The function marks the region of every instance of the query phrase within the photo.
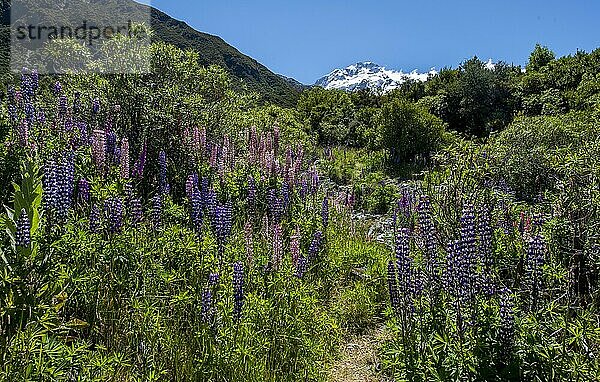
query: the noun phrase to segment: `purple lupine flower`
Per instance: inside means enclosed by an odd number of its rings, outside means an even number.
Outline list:
[[[322,221],[323,231],[326,231],[328,226],[329,218],[329,207],[328,198],[326,195],[324,199],[323,198],[321,213]]]
[[[426,282],[433,298],[438,297],[440,290],[440,267],[438,259],[437,246],[435,236],[435,228],[432,217],[431,210],[431,203],[429,197],[424,195],[420,199],[418,210],[418,223],[419,233],[423,242],[425,256],[427,277]]]
[[[280,222],[284,213],[284,204],[283,199],[277,196],[274,189],[270,189],[268,192],[268,206],[271,217],[274,222]]]
[[[468,205],[463,209],[463,213],[460,220],[460,242],[461,276],[461,283],[465,285],[465,289],[463,292],[467,294],[470,297],[475,291],[477,279],[475,271],[477,263],[476,235],[475,230],[475,218],[472,205]]]
[[[74,154],[71,153],[57,160],[52,160],[45,166],[44,187],[45,207],[59,222],[63,222],[67,219],[72,203],[74,187]]]
[[[86,204],[89,202],[90,194],[90,185],[88,181],[84,178],[81,178],[78,183],[78,201],[82,204]]]
[[[19,144],[23,147],[27,147],[28,146],[29,138],[29,129],[28,124],[21,122],[18,126],[17,132],[19,140]]]
[[[398,285],[397,272],[396,266],[394,262],[390,260],[388,264],[388,272],[387,276],[388,284],[388,291],[391,305],[393,309],[396,314],[401,310],[400,301],[400,297]]]
[[[410,233],[409,229],[400,229],[396,237],[395,251],[398,285],[399,291],[402,295],[404,300],[410,305],[410,299],[414,290],[414,277],[412,265],[413,265],[413,261],[410,255]]]
[[[131,218],[131,222],[134,223],[138,223],[142,221],[143,217],[143,209],[141,201],[139,198],[131,198],[131,199],[129,203],[129,211]]]
[[[214,224],[215,232],[217,240],[219,259],[223,259],[224,248],[232,229],[233,213],[232,204],[229,202],[223,205],[217,205],[215,209]]]
[[[253,231],[252,224],[249,219],[244,226],[244,235],[246,247],[246,252],[247,264],[250,268],[253,263],[254,254],[254,250]]]
[[[307,267],[308,265],[307,260],[304,256],[300,255],[297,262],[296,269],[294,276],[298,278],[302,278],[306,272],[307,271]]]
[[[90,212],[89,221],[89,228],[90,232],[95,233],[99,232],[100,226],[100,210],[97,204],[95,203],[92,207]]]
[[[104,204],[104,210],[106,218],[108,225],[108,229],[109,233],[114,234],[119,233],[123,226],[123,203],[120,197],[113,197],[106,200]]]
[[[46,120],[46,116],[44,111],[43,109],[39,109],[37,113],[36,120],[41,124],[45,124]]]
[[[130,168],[129,163],[130,159],[129,152],[129,143],[127,138],[123,138],[121,143],[120,156],[120,174],[122,179],[129,179],[130,173]]]
[[[280,134],[280,130],[278,126],[276,125],[274,126],[273,137],[273,145],[274,157],[276,157],[278,156],[279,148]]]
[[[201,196],[197,186],[193,184],[191,193],[190,204],[190,215],[193,227],[196,232],[199,233],[202,231],[203,217]]]
[[[29,247],[31,243],[31,225],[29,217],[26,210],[22,209],[19,217],[16,222],[15,243],[16,247]]]
[[[321,248],[322,240],[322,232],[320,231],[316,231],[318,232],[315,232],[314,236],[309,248],[307,260],[308,263],[312,263],[316,259]]]
[[[106,160],[106,151],[107,153],[106,144],[107,137],[105,129],[97,129],[93,131],[92,146],[92,156],[97,168],[100,172],[104,171]]]
[[[80,92],[76,91],[74,94],[73,105],[73,112],[74,114],[78,114],[80,112],[81,108],[81,96]]]
[[[220,277],[221,276],[217,273],[210,273],[209,278],[209,286],[214,288],[215,287],[216,287],[219,281]]]
[[[248,176],[248,181],[247,203],[249,210],[254,210],[256,201],[256,182],[252,176]]]
[[[201,318],[203,323],[209,325],[213,322],[214,316],[213,297],[212,293],[210,289],[205,289],[202,295]]]
[[[159,154],[159,183],[160,191],[163,195],[170,193],[170,186],[167,181],[167,159],[166,154],[162,149]]]
[[[132,176],[136,178],[142,178],[144,170],[147,152],[147,146],[146,141],[144,141],[142,149],[138,158],[138,159],[134,165],[133,171],[132,172]]]
[[[58,111],[59,117],[63,117],[66,116],[67,112],[67,97],[63,95],[60,95],[58,99]]]
[[[290,238],[290,250],[292,257],[292,262],[294,267],[296,267],[298,263],[298,260],[300,256],[300,238],[301,240],[300,229],[297,225],[294,233]]]
[[[502,353],[503,361],[506,361],[510,354],[514,346],[515,336],[515,327],[514,306],[512,294],[509,288],[504,288],[500,293],[500,297],[499,304],[500,308],[499,312],[500,320],[500,326],[498,336],[499,341],[501,345],[500,348]]]
[[[94,98],[92,101],[92,113],[94,114],[98,114],[100,110],[100,101],[98,98]]]
[[[531,297],[531,303],[533,310],[537,305],[537,301],[543,285],[543,273],[542,268],[545,262],[545,241],[543,236],[538,234],[531,238],[526,256],[525,263],[526,279],[527,289]]]
[[[199,193],[199,181],[198,176],[195,172],[194,174],[188,176],[187,180],[186,181],[186,194],[189,200],[193,199],[192,198],[192,193],[197,189]],[[200,197],[201,199],[201,195],[199,195]]]
[[[301,180],[300,195],[301,199],[303,199],[304,200],[308,194],[308,183],[305,178]]]
[[[61,83],[57,81],[55,84],[53,90],[56,97],[57,95],[57,97],[62,94],[62,87]]]
[[[281,223],[276,223],[273,229],[272,262],[274,269],[278,269],[281,264],[283,256],[283,247],[282,230]]]
[[[153,226],[155,229],[159,229],[161,225],[162,221],[162,209],[163,207],[162,198],[160,194],[156,195],[152,198],[152,204],[151,219],[152,217]]]
[[[233,311],[234,319],[238,322],[241,318],[242,310],[244,302],[244,292],[243,288],[244,284],[244,268],[242,262],[236,262],[233,266],[233,280],[234,302],[234,307]]]
[[[35,121],[36,110],[35,109],[32,102],[28,100],[27,102],[26,100],[24,107],[25,117],[25,121],[26,121],[28,125],[32,125]]]
[[[116,163],[116,151],[117,147],[116,145],[117,139],[116,134],[112,131],[107,131],[105,137],[106,137],[105,144],[105,156],[108,160],[109,162]]]

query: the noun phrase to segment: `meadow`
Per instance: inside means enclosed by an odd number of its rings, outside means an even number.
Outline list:
[[[0,201],[6,206],[0,218],[0,381],[335,381],[344,343],[377,330],[385,333],[373,346],[372,380],[448,381],[555,380],[591,381],[600,379],[599,240],[600,68],[599,51],[540,62],[537,47],[526,74],[508,66],[485,71],[476,58],[421,85],[414,83],[386,96],[311,89],[302,94],[296,109],[261,103],[254,93],[237,90],[223,68],[200,66],[197,55],[159,42],[148,48],[155,70],[149,75],[85,75],[41,76],[33,68],[5,81],[0,118]],[[462,102],[484,94],[480,84],[489,84],[486,104]],[[572,81],[560,73],[575,73]]]

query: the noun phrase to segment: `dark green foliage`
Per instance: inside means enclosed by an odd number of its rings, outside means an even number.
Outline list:
[[[387,149],[393,162],[400,162],[411,161],[417,156],[427,157],[432,152],[441,146],[444,135],[444,126],[442,121],[438,118],[408,101],[400,99],[392,99],[382,106],[378,119],[378,123],[382,138],[382,146]]]

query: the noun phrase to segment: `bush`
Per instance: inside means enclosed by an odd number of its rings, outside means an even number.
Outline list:
[[[396,162],[413,160],[417,156],[427,156],[442,144],[444,137],[444,124],[440,119],[434,116],[410,102],[402,99],[393,99],[382,106],[378,120],[378,124],[383,140],[382,144],[388,151],[392,160]]]

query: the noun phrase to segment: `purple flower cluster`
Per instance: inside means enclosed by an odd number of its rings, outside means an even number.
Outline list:
[[[106,219],[108,226],[108,233],[113,234],[119,233],[123,227],[123,221],[124,215],[122,198],[118,197],[113,197],[108,199],[104,203],[104,211]]]
[[[142,221],[143,217],[143,209],[141,201],[139,198],[136,197],[131,199],[129,202],[129,208],[130,218],[132,223],[138,223]]]
[[[218,203],[214,208],[214,219],[213,223],[215,234],[217,239],[218,251],[219,259],[223,259],[225,245],[231,233],[233,220],[233,209],[231,204],[232,203],[228,202],[222,205]]]
[[[281,264],[283,256],[283,240],[282,236],[283,236],[282,230],[281,223],[276,223],[273,229],[272,262],[274,269],[278,269]]]
[[[203,208],[201,196],[200,191],[195,183],[192,187],[190,198],[190,215],[192,224],[194,229],[197,233],[201,233],[202,229],[203,221]]]
[[[234,304],[233,314],[236,321],[240,320],[245,297],[244,294],[244,268],[242,262],[236,262],[233,266],[233,278]]]
[[[322,205],[321,214],[323,231],[325,232],[327,229],[329,221],[329,205],[328,198],[326,195],[322,202]]]
[[[283,198],[279,197],[274,189],[270,189],[268,192],[268,207],[271,219],[276,223],[281,222],[281,220],[285,211],[285,207]]]
[[[89,219],[89,228],[90,232],[95,233],[99,232],[101,222],[100,221],[100,210],[97,204],[94,204],[91,209]]]
[[[72,205],[74,186],[74,156],[71,152],[70,154],[56,159],[50,160],[45,167],[45,173],[43,185],[44,187],[44,197],[46,210],[50,212],[57,221],[66,221],[69,211]]]
[[[142,149],[132,171],[132,176],[136,178],[142,178],[144,170],[147,152],[147,146],[146,141],[144,141]]]
[[[123,138],[121,143],[120,154],[120,174],[122,179],[129,179],[130,173],[130,169],[129,164],[130,160],[129,149],[129,143],[127,138]]]
[[[151,216],[153,224],[154,229],[158,229],[161,227],[162,221],[162,214],[163,204],[161,195],[155,195],[152,199],[152,207]]]
[[[317,231],[314,235],[308,251],[307,263],[310,263],[315,261],[320,251],[322,243],[322,236],[323,236],[321,231]]]
[[[88,181],[84,178],[81,178],[78,183],[78,199],[79,203],[86,205],[89,201],[90,197],[90,185]]]
[[[214,313],[213,294],[211,290],[207,288],[203,291],[202,296],[201,314],[201,318],[203,323],[209,325],[213,322],[214,318]]]
[[[29,247],[31,243],[31,223],[28,215],[26,210],[22,209],[19,217],[16,222],[15,243],[17,247]]]
[[[165,151],[161,150],[159,154],[159,186],[161,194],[168,194],[170,191],[170,186],[167,180],[167,159]]]
[[[439,295],[441,286],[440,283],[440,265],[438,259],[438,251],[436,239],[436,233],[431,211],[431,203],[429,197],[424,195],[420,199],[418,207],[418,223],[419,233],[424,246],[424,252],[425,256],[427,280],[428,287],[431,294],[434,298]]]
[[[500,319],[500,326],[498,336],[501,347],[502,356],[506,360],[514,346],[515,333],[515,329],[514,306],[512,293],[509,288],[505,288],[500,292],[499,301],[499,305],[500,309],[499,313]]]
[[[251,221],[247,221],[244,227],[244,235],[246,250],[246,258],[248,266],[251,266],[253,262],[254,254],[253,230]]]
[[[537,300],[542,290],[543,284],[543,273],[542,268],[545,262],[545,241],[543,236],[538,234],[531,238],[525,260],[526,282],[531,299],[531,306],[535,309]]]

